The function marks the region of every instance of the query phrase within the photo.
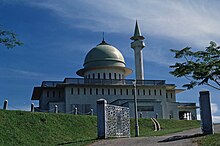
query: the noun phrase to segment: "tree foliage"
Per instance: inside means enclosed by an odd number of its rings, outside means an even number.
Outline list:
[[[0,28],[0,44],[4,45],[6,48],[11,49],[9,48],[14,48],[15,46],[19,46],[24,44],[18,40],[15,33],[8,31],[4,30]]]
[[[185,60],[184,61],[180,63],[178,62],[171,66],[169,66],[175,70],[169,72],[176,77],[184,77],[189,80],[189,83],[182,86],[188,88],[186,89],[190,89],[198,85],[207,85],[219,90],[220,90],[220,46],[217,46],[216,42],[211,41],[209,46],[203,51],[194,51],[196,52],[191,51],[191,47],[186,47],[181,50],[177,50],[171,49],[172,50],[170,51],[175,53],[175,58],[179,59],[183,58]]]

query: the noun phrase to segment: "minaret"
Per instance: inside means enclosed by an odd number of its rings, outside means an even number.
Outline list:
[[[130,39],[134,41],[131,44],[131,48],[135,49],[134,50],[135,62],[135,66],[136,80],[144,80],[144,76],[143,59],[142,50],[145,46],[145,43],[142,41],[145,39],[141,34],[138,24],[137,20],[136,19],[136,24],[134,34],[135,35],[130,38]]]

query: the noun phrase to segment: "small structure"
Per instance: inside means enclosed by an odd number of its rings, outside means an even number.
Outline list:
[[[120,137],[130,137],[130,119],[129,108],[119,106],[111,105],[107,104],[107,101],[104,99],[101,99],[97,100],[97,118],[98,134],[98,138]]]

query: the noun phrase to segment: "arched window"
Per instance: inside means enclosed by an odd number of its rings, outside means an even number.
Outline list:
[[[93,79],[95,79],[95,74],[93,72]]]

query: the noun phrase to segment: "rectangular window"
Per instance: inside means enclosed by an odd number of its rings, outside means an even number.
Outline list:
[[[73,95],[73,88],[71,88],[71,95]]]
[[[102,95],[104,95],[104,89],[102,89]]]
[[[154,111],[154,106],[139,106],[137,107],[138,111]]]
[[[168,94],[166,92],[166,98],[168,98]]]
[[[96,88],[96,95],[98,95],[98,88]]]
[[[162,92],[160,88],[160,95],[162,95]]]
[[[145,95],[145,89],[143,89],[143,95]]]
[[[86,88],[84,88],[84,95],[86,95]]]
[[[90,88],[90,95],[92,95],[92,88]]]
[[[122,89],[120,89],[120,93],[122,96]]]
[[[154,95],[156,95],[156,88],[154,91]]]
[[[110,89],[108,89],[108,95],[110,95]]]
[[[49,91],[47,91],[47,97],[49,97]]]
[[[55,91],[53,91],[53,97],[55,97]]]
[[[171,92],[170,94],[171,100],[173,95]]]
[[[80,88],[76,89],[78,90],[78,96],[80,93]]]
[[[114,95],[116,95],[116,89],[114,89]]]
[[[149,88],[149,95],[151,95],[151,90]]]
[[[109,73],[109,79],[111,79],[111,73]]]
[[[126,95],[128,95],[128,89],[126,89]]]
[[[138,88],[137,92],[138,90],[138,95],[140,95],[140,92]]]

